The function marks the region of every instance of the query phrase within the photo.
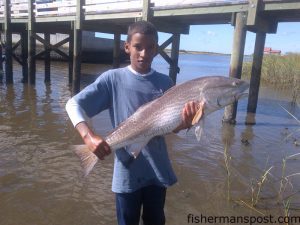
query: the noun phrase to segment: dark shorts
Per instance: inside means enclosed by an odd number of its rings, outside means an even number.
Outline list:
[[[141,210],[142,208],[142,218],[145,225],[165,225],[164,205],[165,203],[166,189],[167,188],[153,185],[151,186],[144,187],[132,193],[116,193],[116,204],[118,223],[120,225],[138,225],[140,220]]]

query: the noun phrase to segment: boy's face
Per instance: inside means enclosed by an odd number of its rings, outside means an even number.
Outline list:
[[[152,61],[155,56],[157,53],[157,43],[153,35],[147,35],[139,33],[136,33],[132,35],[131,40],[130,42],[126,42],[125,45],[125,49],[126,53],[130,55],[130,59],[132,68],[136,71],[142,74],[144,74],[150,72]]]

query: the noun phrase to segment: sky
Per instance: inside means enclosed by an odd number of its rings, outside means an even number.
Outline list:
[[[181,35],[181,43],[180,48],[186,50],[193,50],[213,52],[224,53],[231,53],[232,49],[233,35],[234,31],[234,27],[229,24],[227,25],[208,25],[190,26],[190,35]],[[266,38],[265,47],[270,47],[275,50],[281,50],[284,54],[288,52],[300,52],[300,22],[296,23],[278,23],[277,34],[267,34]],[[255,38],[255,33],[249,32],[248,30],[246,38],[245,50],[245,54],[252,54],[254,50]],[[161,36],[164,38],[165,34]]]
[[[232,50],[233,35],[234,31],[234,27],[229,24],[223,25],[204,25],[190,26],[190,31],[188,35],[181,35],[180,44],[180,49],[183,50],[197,51],[214,52],[221,53],[230,54]],[[284,55],[288,52],[296,52],[300,53],[300,22],[291,22],[289,23],[278,23],[277,34],[267,34],[265,45],[265,47],[270,47],[274,50],[281,50]],[[255,38],[255,33],[247,31],[246,41],[244,54],[252,54],[254,50]],[[159,43],[162,43],[170,37],[170,34],[163,33],[159,33]],[[112,35],[99,34],[98,36],[112,38]],[[125,40],[126,36],[122,35],[122,40]]]

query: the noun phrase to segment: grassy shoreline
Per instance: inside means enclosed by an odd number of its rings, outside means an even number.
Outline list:
[[[300,95],[300,53],[297,54],[291,53],[283,56],[275,55],[264,55],[263,60],[261,78],[261,83],[264,85],[272,86],[278,89],[288,89],[292,90],[292,103],[299,101]],[[245,62],[243,65],[242,77],[250,79],[252,62]]]

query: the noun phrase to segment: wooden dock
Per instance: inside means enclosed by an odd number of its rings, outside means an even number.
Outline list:
[[[248,112],[256,113],[262,61],[266,33],[275,33],[279,22],[300,22],[300,0],[164,0],[48,0],[0,0],[0,19],[2,36],[1,45],[5,50],[5,74],[7,83],[13,83],[13,74],[12,61],[15,57],[14,50],[21,44],[22,58],[16,60],[22,65],[23,73],[23,81],[35,85],[35,77],[36,41],[41,42],[44,46],[44,51],[37,55],[43,54],[45,58],[45,82],[50,82],[50,52],[54,51],[69,61],[69,82],[72,86],[73,93],[77,93],[80,89],[80,79],[82,48],[82,31],[88,31],[108,33],[114,34],[114,67],[119,67],[120,41],[121,34],[126,34],[128,24],[138,20],[149,20],[162,32],[172,33],[171,37],[159,47],[159,53],[170,65],[170,76],[176,83],[176,77],[179,71],[178,64],[178,58],[180,39],[180,34],[188,34],[190,25],[219,24],[226,24],[231,23],[234,27],[234,42],[232,51],[230,72],[229,76],[240,78],[243,59],[246,35],[246,31],[256,32],[256,37],[248,105]],[[236,113],[236,105],[226,108],[223,121],[234,122]],[[54,44],[50,43],[50,35],[55,33],[69,34],[66,39]],[[13,46],[12,41],[12,33],[17,33],[21,36],[20,41]],[[69,55],[61,51],[58,47],[69,42]],[[163,51],[170,43],[172,47],[170,56]],[[43,33],[43,38],[38,34]]]

